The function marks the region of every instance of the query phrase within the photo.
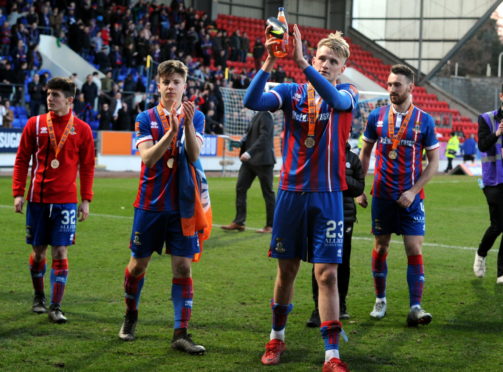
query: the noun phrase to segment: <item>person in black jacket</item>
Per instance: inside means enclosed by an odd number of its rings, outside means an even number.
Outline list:
[[[346,182],[349,188],[343,192],[344,214],[343,261],[338,268],[337,279],[340,303],[340,314],[339,319],[349,319],[349,314],[347,313],[346,298],[348,291],[350,276],[350,266],[351,244],[353,229],[353,225],[356,220],[356,207],[354,198],[362,194],[364,190],[365,180],[363,175],[361,163],[357,155],[350,150],[350,146],[347,142],[346,147]],[[309,327],[320,327],[320,318],[318,310],[318,287],[313,268],[312,279],[312,288],[315,307],[310,318],[306,324]]]
[[[231,224],[220,227],[225,230],[231,230],[244,231],[245,227],[246,213],[246,202],[247,192],[256,176],[259,178],[263,196],[266,204],[266,224],[264,228],[257,230],[258,233],[268,233],[272,232],[272,228],[275,200],[275,195],[273,189],[273,171],[275,160],[273,145],[274,127],[274,121],[271,113],[267,111],[263,111],[256,114],[252,119],[245,136],[239,141],[234,141],[230,144],[235,147],[240,147],[240,158],[242,162],[239,172],[236,188],[236,214],[235,218]]]

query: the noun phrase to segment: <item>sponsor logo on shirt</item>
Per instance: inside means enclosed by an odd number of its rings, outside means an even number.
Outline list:
[[[48,132],[48,131],[47,127],[41,127],[40,130],[40,132],[38,133],[43,134],[47,134]]]
[[[151,121],[150,124],[151,128],[156,129],[158,128],[158,123],[154,121]]]
[[[399,144],[400,146],[413,147],[414,147],[415,143],[415,141],[414,140],[410,140],[402,139]],[[392,144],[392,140],[388,137],[380,137],[379,141],[380,141],[381,144],[383,144],[387,145]]]
[[[377,122],[377,126],[378,128],[383,126],[383,121],[382,120]]]

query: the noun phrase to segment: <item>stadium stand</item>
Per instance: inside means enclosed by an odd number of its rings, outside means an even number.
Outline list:
[[[127,97],[132,118],[145,107],[155,103],[156,85],[148,80],[145,68],[147,54],[151,56],[154,67],[160,60],[172,58],[184,60],[189,66],[192,78],[186,97],[204,97],[197,102],[204,113],[213,112],[215,122],[224,123],[223,105],[217,87],[246,88],[256,71],[252,53],[256,40],[264,38],[264,20],[219,13],[214,22],[202,11],[184,7],[183,2],[173,1],[170,6],[138,1],[132,8],[124,7],[118,0],[109,9],[88,9],[82,4],[70,3],[65,9],[47,9],[47,4],[40,1],[33,1],[37,14],[29,13],[29,5],[16,1],[17,10],[21,15],[6,35],[10,36],[10,47],[7,54],[4,46],[0,61],[10,61],[18,70],[23,59],[27,59],[29,64],[28,78],[21,82],[25,91],[34,72],[41,73],[40,56],[36,51],[35,41],[40,39],[40,34],[52,30],[60,42],[70,46],[102,72],[113,71],[113,89],[100,96],[99,105],[86,114],[94,129],[98,128],[99,114],[103,101],[113,105],[113,97],[117,91],[125,93],[132,89]],[[428,112],[435,118],[440,139],[446,141],[450,131],[462,132],[465,138],[476,131],[477,125],[421,86],[414,89],[414,101],[416,105]],[[385,87],[390,66],[347,36],[352,55],[348,64],[382,87]],[[305,54],[308,59],[313,55],[316,42],[331,31],[323,28],[300,26],[305,42]],[[230,60],[231,51],[230,40],[235,31],[246,32],[249,40],[249,47],[245,57]],[[282,66],[288,81],[301,82],[305,80],[303,74],[291,59],[283,59],[277,62]],[[17,101],[15,126],[23,127],[29,113],[21,109],[30,98],[25,92]],[[225,54],[223,60],[218,59],[216,46],[220,41]],[[24,44],[25,55],[16,52],[19,43]],[[210,42],[203,46],[204,35],[210,35]],[[32,20],[37,20],[40,27],[34,30]],[[11,16],[12,5],[6,13],[6,17]],[[219,36],[220,30],[225,30],[226,34]],[[223,65],[221,71],[216,63]],[[203,48],[210,52],[206,56]]]

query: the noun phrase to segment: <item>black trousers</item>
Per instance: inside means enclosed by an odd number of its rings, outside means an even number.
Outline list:
[[[443,171],[446,172],[447,172],[453,169],[453,164],[452,166],[453,160],[455,158],[452,158],[448,157],[447,159],[448,163],[447,168]]]
[[[344,226],[343,249],[343,258],[342,263],[338,265],[338,272],[337,279],[339,295],[340,307],[345,309],[346,303],[346,299],[348,292],[350,277],[350,268],[351,246],[352,237],[353,229],[353,223],[347,223],[345,222]],[[315,304],[315,308],[318,309],[318,285],[315,277],[314,268],[313,264],[312,277],[312,287],[313,299]]]
[[[489,208],[490,224],[482,238],[477,252],[479,256],[485,257],[497,238],[503,231],[503,183],[496,186],[486,186],[484,189],[484,193],[486,197]],[[503,275],[503,238],[500,242],[497,263],[497,275],[498,277]]]
[[[234,220],[236,224],[244,225],[246,220],[247,208],[247,192],[256,177],[259,178],[261,188],[266,207],[266,226],[272,226],[273,220],[275,201],[275,195],[273,189],[273,171],[274,165],[255,166],[243,161],[238,174],[238,178],[236,186],[236,216]]]

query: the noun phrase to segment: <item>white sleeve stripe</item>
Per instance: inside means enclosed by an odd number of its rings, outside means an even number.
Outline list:
[[[140,146],[138,145],[146,141],[153,141],[153,137],[150,135],[148,136],[142,137],[136,140],[136,147]]]
[[[432,150],[438,148],[440,146],[438,142],[437,143],[431,146],[427,147],[424,148],[427,150]]]
[[[338,92],[345,93],[350,96],[352,104],[352,108],[356,107],[355,106],[355,101],[353,96],[349,91],[345,90],[341,90]]]
[[[377,141],[375,140],[371,140],[373,139],[367,138],[367,137],[363,135],[362,139],[366,142],[370,143],[374,143]]]
[[[204,136],[201,134],[197,132],[196,131],[196,136],[201,142],[202,145],[204,142]]]
[[[282,99],[280,95],[276,91],[272,90],[270,92],[274,94],[277,98],[279,102],[279,104],[278,109],[282,107]]]

